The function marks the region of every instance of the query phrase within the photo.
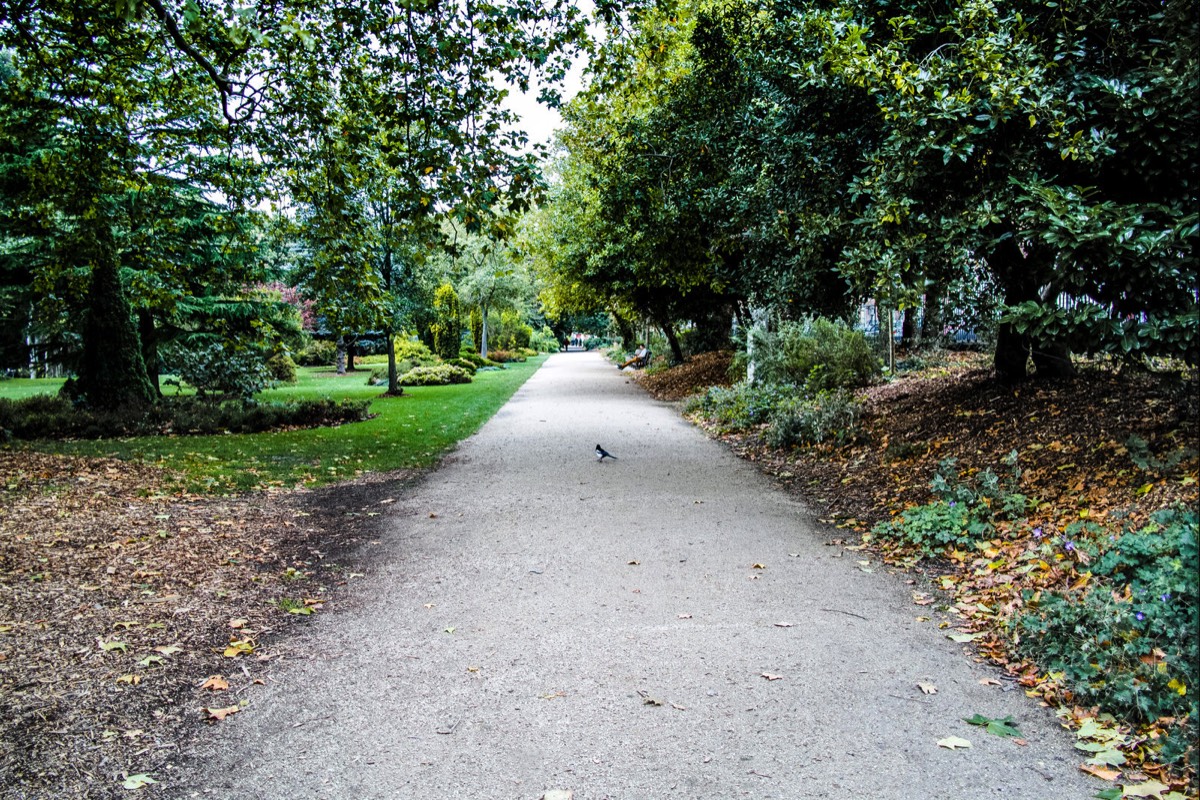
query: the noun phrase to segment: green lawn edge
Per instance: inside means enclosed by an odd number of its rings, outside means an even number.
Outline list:
[[[499,370],[478,372],[470,384],[405,388],[403,397],[381,397],[383,387],[366,385],[369,368],[340,376],[326,368],[299,369],[297,383],[261,393],[263,401],[291,399],[371,399],[372,420],[340,426],[253,434],[231,434],[208,436],[160,436],[91,440],[22,442],[13,447],[52,453],[121,459],[156,464],[178,475],[179,489],[210,494],[232,494],[278,487],[324,484],[349,479],[368,473],[427,468],[484,425],[541,366],[548,356],[540,355]],[[12,380],[0,381],[0,397],[20,397],[56,391],[61,382]]]

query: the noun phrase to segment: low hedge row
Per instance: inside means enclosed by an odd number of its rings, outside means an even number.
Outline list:
[[[224,433],[254,433],[277,429],[328,426],[368,419],[370,400],[311,400],[246,404],[239,401],[214,402],[193,397],[168,397],[147,408],[100,411],[75,406],[71,401],[57,396],[41,395],[19,400],[0,399],[0,431],[5,439],[83,439],[146,435],[204,435]]]

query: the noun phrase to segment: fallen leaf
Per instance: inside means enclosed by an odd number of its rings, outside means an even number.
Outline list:
[[[636,565],[640,565],[640,561],[636,560],[631,560],[627,562],[627,565],[636,566]]]
[[[247,639],[231,641],[223,653],[224,657],[235,658],[252,653],[255,648],[253,640]]]
[[[973,642],[982,637],[983,633],[954,633],[952,634],[947,634],[947,638],[959,643]]]
[[[1115,781],[1121,774],[1119,770],[1095,765],[1084,764],[1079,766],[1079,769],[1101,779],[1108,781]]]
[[[225,708],[216,709],[204,707],[200,710],[207,714],[209,719],[215,721],[222,721],[230,715],[241,712],[241,707],[236,705]]]
[[[173,655],[183,651],[183,647],[174,643],[173,645],[159,646],[151,648],[156,652],[166,656]]]
[[[972,746],[968,740],[955,736],[951,736],[942,739],[937,742],[937,746],[952,750],[963,748],[971,748]]]
[[[131,685],[138,685],[142,679],[142,675],[132,674],[128,674],[120,676],[116,680],[117,683],[125,683]]]
[[[231,619],[228,624],[230,628],[235,629],[240,629],[248,624],[248,620],[240,618],[235,619]]]
[[[692,615],[687,613],[679,613],[681,614],[677,614],[677,618],[680,619],[692,619]]]
[[[778,622],[774,623],[774,627],[787,628],[793,627],[793,623],[785,622]]]
[[[219,675],[213,675],[208,678],[200,685],[199,689],[207,689],[213,691],[223,691],[229,689],[229,684],[223,676]]]
[[[917,685],[924,695],[930,695],[937,694],[937,688],[934,684],[930,683],[919,682]]]
[[[143,788],[146,786],[158,783],[151,775],[142,773],[143,774],[126,775],[122,784],[122,787],[129,790],[135,790]]]
[[[976,714],[964,720],[969,724],[982,727],[989,733],[1004,738],[1019,737],[1020,733],[1012,717],[1008,716],[1001,718],[988,718],[980,714]]]
[[[755,569],[762,570],[767,568],[766,564],[760,563],[754,563],[751,568]]]
[[[978,683],[982,685],[988,685],[1001,686],[1002,682],[996,679],[992,678],[979,679]]]
[[[784,677],[781,675],[777,675],[765,672],[761,674],[761,678],[762,677],[769,681],[781,680]]]
[[[1156,780],[1151,779],[1143,783],[1135,785],[1122,785],[1123,797],[1154,798],[1162,798],[1163,793],[1169,790],[1168,786]]]

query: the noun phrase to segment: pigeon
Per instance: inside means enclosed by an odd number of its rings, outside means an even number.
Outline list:
[[[598,461],[602,461],[606,458],[617,460],[617,457],[612,455],[602,448],[601,445],[597,444],[595,451]]]

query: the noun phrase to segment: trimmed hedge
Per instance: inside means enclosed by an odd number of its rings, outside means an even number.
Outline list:
[[[443,364],[438,366],[428,367],[417,367],[407,372],[398,379],[401,386],[428,386],[471,383],[471,374],[461,367],[454,366],[449,364]]]
[[[20,400],[0,399],[0,429],[5,439],[87,439],[150,435],[206,435],[224,433],[254,433],[285,428],[330,426],[369,419],[369,400],[312,400],[247,404],[237,401],[212,402],[193,397],[168,397],[145,409],[121,409],[113,411],[100,411],[77,407],[67,399],[50,395],[40,395]]]

